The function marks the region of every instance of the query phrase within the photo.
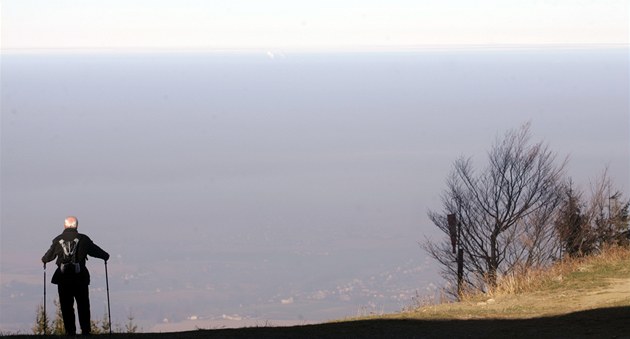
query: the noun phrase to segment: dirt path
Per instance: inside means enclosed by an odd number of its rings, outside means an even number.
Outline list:
[[[578,302],[582,307],[584,309],[606,305],[612,306],[625,302],[630,302],[630,279],[609,279],[610,285],[603,289],[582,294],[578,298]]]

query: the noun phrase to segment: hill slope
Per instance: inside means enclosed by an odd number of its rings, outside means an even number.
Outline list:
[[[630,251],[617,249],[595,257],[563,263],[543,272],[506,282],[508,292],[496,292],[493,296],[483,295],[472,296],[463,302],[426,306],[407,312],[365,319],[357,319],[323,324],[288,327],[263,327],[235,329],[204,330],[172,333],[116,334],[115,338],[303,338],[529,338],[630,338]]]

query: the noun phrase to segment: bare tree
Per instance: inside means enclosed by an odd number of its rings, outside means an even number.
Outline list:
[[[562,193],[561,204],[554,221],[557,235],[565,254],[571,257],[576,257],[591,254],[595,249],[595,240],[594,233],[591,229],[589,217],[585,211],[587,206],[583,203],[582,192],[577,191],[573,186],[573,182],[569,179],[562,189]]]
[[[560,184],[566,161],[556,166],[556,156],[542,143],[530,143],[529,123],[520,128],[508,131],[502,138],[498,138],[488,153],[488,165],[481,173],[474,170],[471,159],[461,158],[454,163],[453,170],[447,181],[447,188],[442,196],[443,210],[439,212],[429,211],[428,216],[438,228],[448,236],[449,232],[446,214],[456,214],[461,226],[461,245],[464,250],[464,281],[472,288],[482,290],[496,285],[497,275],[512,271],[518,266],[531,266],[543,264],[554,258],[557,247],[551,220],[560,201]],[[445,238],[441,244],[427,240],[424,247],[443,267],[442,273],[448,281],[453,281],[455,256],[452,252],[449,239]]]
[[[556,217],[555,224],[559,238],[565,249],[566,254],[573,257],[587,255],[597,252],[607,245],[628,245],[628,212],[630,205],[630,200],[624,200],[621,192],[612,190],[612,182],[608,175],[606,169],[591,186],[589,201],[583,202],[583,193],[575,190],[571,182],[566,185],[563,191],[563,200]]]
[[[610,184],[607,179],[606,173],[604,173],[600,179],[591,185],[591,199],[588,214],[591,223],[592,231],[596,238],[599,246],[600,247],[610,239],[614,233],[610,222],[609,221],[609,202],[608,198],[610,194]]]
[[[597,249],[601,249],[604,246],[619,243],[619,235],[624,232],[628,232],[628,209],[630,204],[630,200],[625,200],[622,193],[617,190],[613,191],[613,185],[606,169],[594,184],[591,185],[591,198],[586,212],[593,238],[595,239]]]

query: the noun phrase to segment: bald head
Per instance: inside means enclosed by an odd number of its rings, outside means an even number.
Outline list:
[[[72,216],[67,216],[64,222],[64,228],[77,228],[78,226],[78,220],[76,217]]]

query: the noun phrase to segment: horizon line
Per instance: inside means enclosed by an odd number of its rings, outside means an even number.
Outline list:
[[[17,54],[63,54],[70,53],[74,54],[113,53],[209,53],[270,53],[355,53],[433,51],[466,50],[498,50],[541,49],[593,49],[630,48],[630,43],[507,43],[481,44],[469,43],[455,44],[447,43],[442,44],[395,45],[349,46],[321,46],[317,47],[277,46],[235,47],[159,47],[155,46],[133,47],[108,46],[98,47],[42,47],[8,48],[0,47],[0,55]]]

